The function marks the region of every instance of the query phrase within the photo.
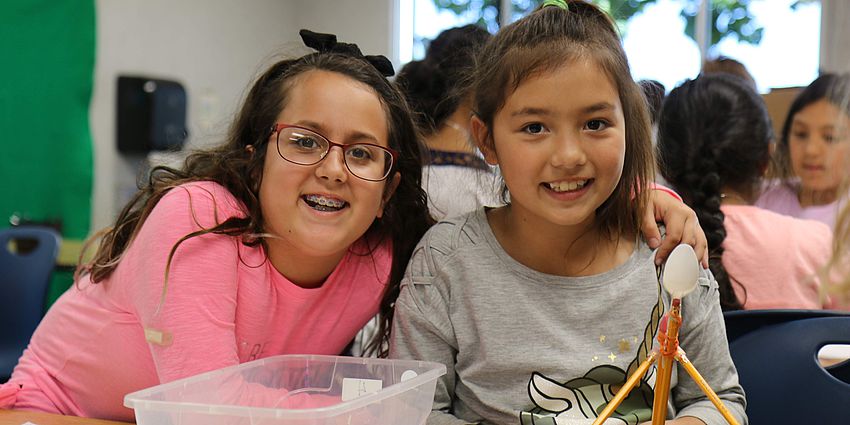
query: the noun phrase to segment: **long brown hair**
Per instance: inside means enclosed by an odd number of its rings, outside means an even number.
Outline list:
[[[483,48],[478,57],[478,66],[472,82],[475,95],[473,109],[492,134],[494,116],[504,105],[508,97],[528,78],[565,66],[576,59],[590,58],[604,70],[615,85],[622,105],[625,122],[626,151],[622,175],[613,193],[596,211],[598,229],[606,235],[635,234],[639,228],[640,219],[648,203],[648,190],[639,191],[653,180],[654,165],[651,144],[651,129],[646,102],[638,85],[633,81],[624,50],[614,24],[610,17],[597,7],[584,1],[566,1],[567,9],[557,6],[542,6],[529,15],[504,28]]]
[[[379,349],[388,338],[393,305],[398,295],[400,282],[414,246],[432,223],[421,186],[422,149],[406,102],[396,89],[370,64],[362,59],[338,53],[314,53],[296,59],[278,61],[263,73],[252,86],[229,132],[226,142],[220,147],[189,154],[180,170],[162,166],[152,169],[147,181],[120,213],[114,225],[95,235],[102,238],[93,259],[78,267],[75,276],[77,282],[82,275],[89,274],[93,283],[101,282],[114,271],[127,248],[159,200],[170,190],[184,183],[198,181],[213,181],[223,186],[245,206],[245,217],[229,217],[216,226],[186,235],[172,247],[166,268],[166,275],[174,252],[185,239],[208,233],[222,234],[237,237],[247,246],[261,246],[267,253],[267,245],[263,238],[264,222],[258,196],[266,150],[262,148],[269,138],[270,130],[286,104],[290,90],[298,81],[298,76],[315,69],[339,73],[371,87],[379,98],[387,114],[390,147],[400,153],[394,168],[401,176],[400,183],[385,206],[383,216],[372,223],[363,238],[373,250],[380,244],[390,241],[392,246],[392,265],[386,290],[381,303],[379,332],[369,346]]]

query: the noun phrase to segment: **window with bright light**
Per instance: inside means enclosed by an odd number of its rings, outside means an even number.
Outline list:
[[[818,77],[820,43],[821,9],[820,2],[804,3],[795,8],[790,7],[796,0],[763,0],[752,2],[750,8],[757,21],[762,23],[764,30],[761,41],[758,45],[738,43],[733,39],[725,39],[717,45],[717,53],[735,58],[743,63],[754,77],[760,90],[764,92],[771,88],[798,86],[806,86]]]
[[[780,0],[749,0],[747,7],[753,22],[742,29],[746,33],[749,26],[762,29],[760,43],[752,44],[740,41],[732,34],[708,49],[708,56],[724,55],[742,62],[754,77],[761,92],[767,92],[770,88],[807,85],[818,76],[821,8],[820,1]],[[699,49],[695,41],[685,33],[686,21],[682,14],[684,8],[692,14],[698,0],[647,0],[645,7],[621,25],[624,45],[635,79],[654,79],[664,84],[668,91],[684,80],[698,76],[702,60]],[[494,32],[498,30],[499,14],[498,5],[503,1],[485,0],[451,1],[445,0],[399,0],[409,6],[402,9],[401,21],[403,38],[400,44],[400,61],[404,63],[424,56],[428,41],[434,38],[444,29],[476,22]],[[511,20],[517,20],[539,3],[532,0],[512,0]],[[732,21],[739,10],[733,10],[730,16],[721,15],[717,21],[720,26]],[[450,3],[458,12],[436,6]],[[604,7],[614,2],[608,1],[596,1]]]
[[[438,8],[435,0],[401,0],[402,5],[401,9],[402,13],[411,13],[413,16],[401,16],[400,22],[402,36],[406,38],[401,40],[399,59],[403,64],[413,60],[421,60],[425,55],[428,42],[434,39],[445,29],[476,23],[488,29],[492,34],[498,30],[497,20],[498,8],[482,0],[470,0],[467,7],[459,7],[466,10],[457,13],[451,10]],[[410,38],[405,34],[412,34]]]
[[[736,59],[745,65],[756,81],[760,92],[767,92],[771,88],[807,85],[818,76],[820,32],[820,2],[802,3],[795,8],[790,7],[796,0],[752,0],[749,6],[750,13],[754,16],[754,24],[763,28],[760,42],[756,45],[740,42],[733,36],[726,37],[709,49],[709,58],[721,55]],[[685,79],[697,77],[701,64],[700,53],[696,42],[685,34],[685,20],[679,15],[687,2],[672,0],[660,0],[629,20],[624,32],[624,44],[635,80],[654,79],[664,84],[668,91]]]

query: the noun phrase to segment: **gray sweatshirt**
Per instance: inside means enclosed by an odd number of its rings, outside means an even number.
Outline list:
[[[669,308],[669,297],[660,287],[653,262],[654,254],[642,241],[624,264],[602,274],[583,277],[565,277],[541,273],[519,263],[503,250],[488,224],[483,208],[471,214],[436,224],[419,243],[408,266],[395,309],[390,357],[442,362],[447,366],[447,374],[438,381],[433,409],[427,424],[590,424],[619,387],[657,343],[655,339],[662,314]],[[716,281],[708,271],[701,271],[697,289],[683,299],[680,347],[742,425],[746,423],[744,395],[728,350]],[[709,425],[727,423],[681,366],[674,367],[668,417],[696,416]],[[655,373],[654,365],[631,394],[606,424],[632,424],[650,420]]]

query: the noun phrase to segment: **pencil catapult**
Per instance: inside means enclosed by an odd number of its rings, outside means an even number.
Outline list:
[[[683,244],[676,247],[668,258],[662,278],[662,284],[672,297],[671,309],[662,320],[658,334],[659,348],[652,351],[627,380],[623,386],[596,419],[592,425],[600,425],[608,419],[637,384],[652,364],[658,360],[651,425],[664,425],[666,418],[671,376],[674,361],[679,362],[730,425],[740,425],[687,357],[685,351],[678,345],[678,333],[682,322],[681,309],[681,299],[696,288],[699,271],[695,253],[690,245]]]

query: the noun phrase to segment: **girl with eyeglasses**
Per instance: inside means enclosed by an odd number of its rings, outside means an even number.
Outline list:
[[[0,407],[127,421],[133,421],[133,411],[123,406],[123,396],[130,392],[204,372],[278,354],[340,354],[362,326],[380,311],[382,319],[376,342],[387,338],[391,306],[412,248],[431,223],[421,184],[421,149],[406,103],[384,76],[393,72],[389,61],[363,57],[356,46],[332,42],[330,36],[304,32],[305,43],[321,51],[274,64],[254,83],[222,147],[189,155],[181,170],[158,167],[111,227],[104,231],[93,259],[79,268],[75,286],[59,299],[45,317],[7,384],[0,386]]]
[[[499,166],[511,199],[506,206],[483,209],[433,225],[413,252],[396,304],[389,356],[445,363],[448,372],[437,381],[434,402],[427,424],[591,424],[626,381],[658,348],[657,335],[671,300],[659,285],[656,254],[640,231],[650,191],[640,191],[653,180],[651,129],[645,98],[633,79],[613,20],[595,5],[581,0],[547,0],[531,14],[501,29],[481,50],[473,82],[472,136],[489,164]],[[745,423],[744,396],[728,351],[716,282],[708,269],[700,271],[696,290],[680,300],[685,317],[678,337],[696,367],[739,423]],[[651,421],[654,408],[668,424],[717,425],[727,422],[679,363],[670,387],[668,404],[653,407],[653,389],[659,384],[657,369],[650,369],[619,407],[610,423],[636,424]]]

